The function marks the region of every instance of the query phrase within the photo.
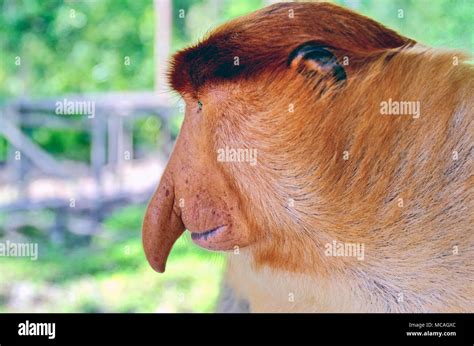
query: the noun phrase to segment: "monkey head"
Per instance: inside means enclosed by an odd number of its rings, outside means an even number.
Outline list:
[[[325,176],[324,161],[332,160],[335,147],[340,147],[336,133],[342,130],[323,116],[344,96],[345,89],[358,87],[350,80],[375,57],[412,42],[377,23],[353,12],[328,3],[279,3],[224,24],[200,43],[177,53],[173,58],[169,74],[172,87],[181,95],[186,105],[185,117],[172,154],[156,191],[149,204],[143,224],[143,244],[148,261],[155,270],[163,273],[167,258],[175,241],[187,228],[195,244],[210,250],[224,251],[247,248],[257,262],[295,269],[308,259],[304,248],[315,247],[324,240],[314,236],[324,224],[315,222],[329,212],[322,199],[326,191],[318,184]]]

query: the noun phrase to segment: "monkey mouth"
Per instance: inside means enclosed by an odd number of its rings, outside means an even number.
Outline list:
[[[213,250],[218,250],[220,246],[218,244],[222,242],[224,234],[224,230],[226,229],[227,225],[222,225],[212,229],[201,232],[197,232],[191,231],[191,238],[195,244],[208,249]]]
[[[207,231],[201,232],[192,232],[191,237],[194,240],[207,240],[211,237],[215,236],[219,232],[226,226],[224,225],[222,225]]]

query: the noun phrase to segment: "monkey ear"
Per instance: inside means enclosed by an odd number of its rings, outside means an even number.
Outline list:
[[[316,42],[306,42],[293,50],[289,55],[287,63],[290,68],[295,70],[304,75],[310,77],[317,75],[328,76],[332,77],[337,83],[346,80],[346,73],[343,67],[339,63],[336,57],[329,49],[329,47],[322,45]]]

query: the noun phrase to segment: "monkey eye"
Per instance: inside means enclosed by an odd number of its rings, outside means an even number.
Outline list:
[[[199,99],[197,103],[198,103],[198,106],[199,110],[202,110],[203,105],[201,101]]]

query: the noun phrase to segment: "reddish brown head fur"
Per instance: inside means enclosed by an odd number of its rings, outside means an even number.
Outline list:
[[[246,16],[231,21],[220,27],[207,38],[197,45],[181,51],[174,56],[170,76],[171,85],[179,92],[195,95],[204,84],[250,77],[265,71],[286,70],[288,57],[294,48],[307,41],[314,41],[326,46],[332,47],[339,56],[347,56],[355,61],[350,66],[357,68],[356,61],[386,50],[403,46],[414,41],[403,37],[372,20],[337,6],[326,3],[313,4],[301,3],[281,3],[263,9]],[[235,57],[239,58],[239,65],[235,64]]]

